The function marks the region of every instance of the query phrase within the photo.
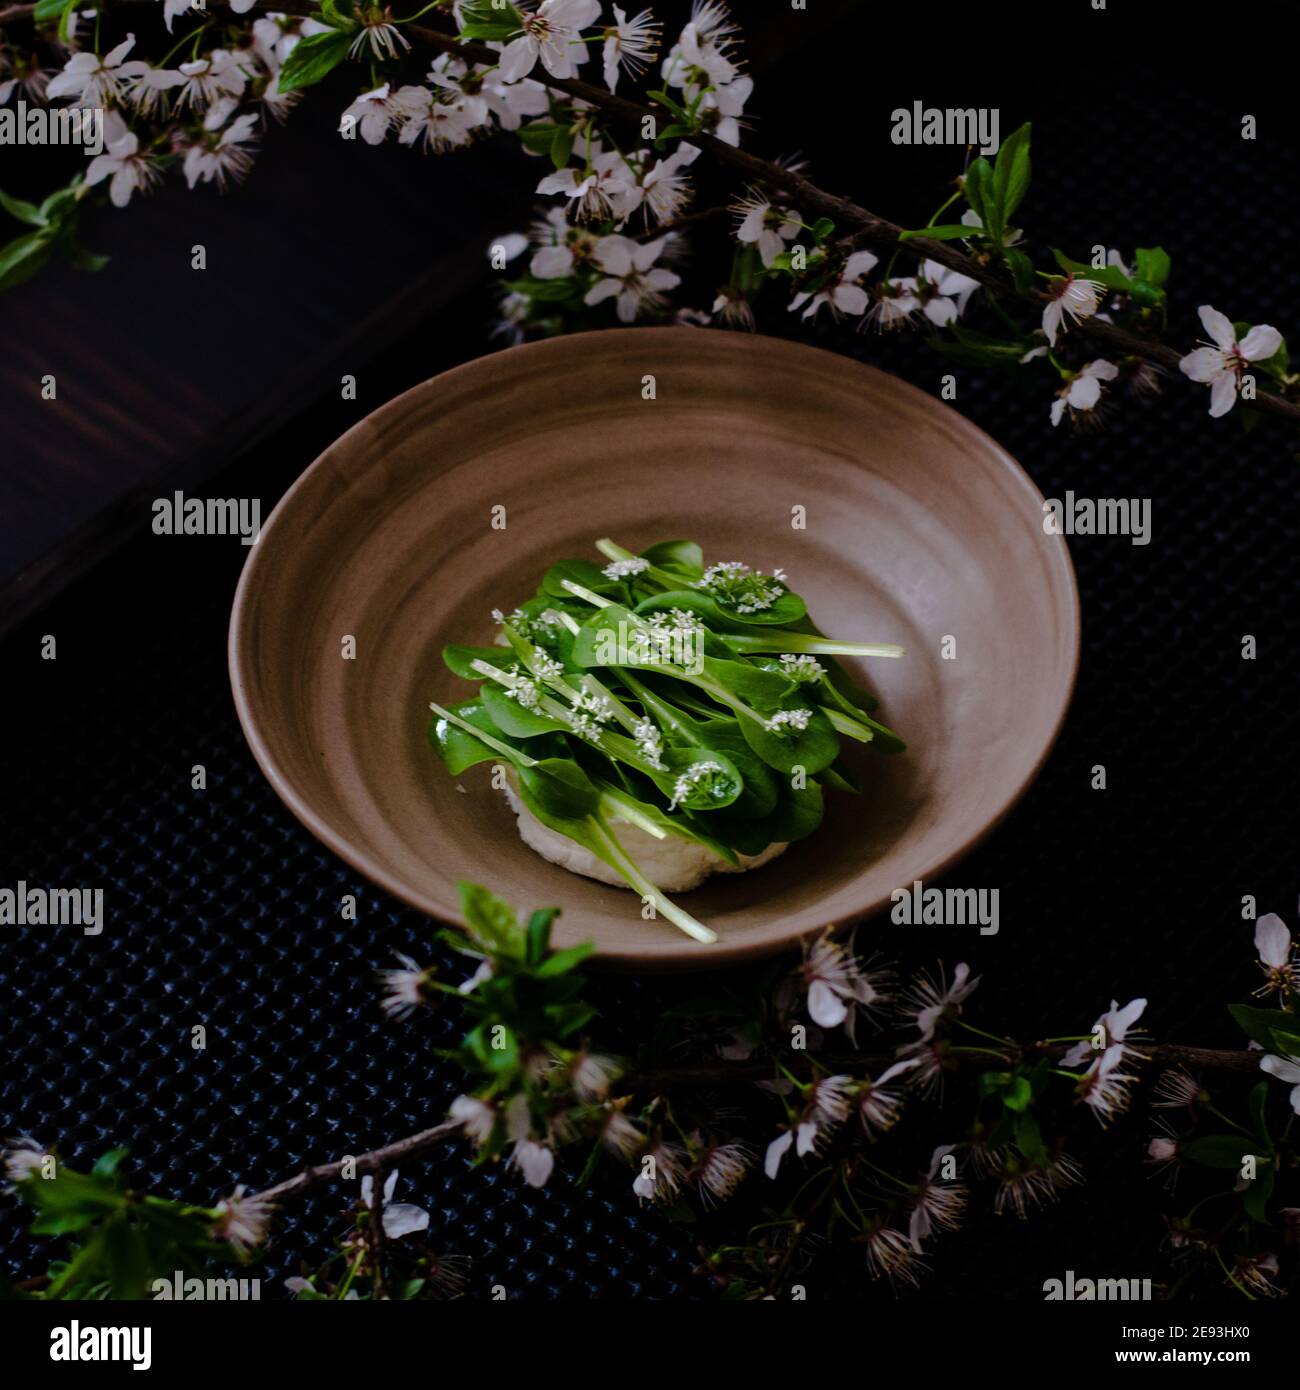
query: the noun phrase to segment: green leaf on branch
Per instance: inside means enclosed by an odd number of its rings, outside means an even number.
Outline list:
[[[278,89],[282,94],[301,89],[318,83],[346,58],[352,37],[347,33],[332,29],[327,33],[312,35],[298,41],[280,71]]]
[[[558,170],[565,168],[569,162],[572,154],[574,142],[574,134],[572,126],[557,126],[549,151],[553,165]]]
[[[505,288],[511,292],[521,294],[536,302],[549,303],[565,301],[579,297],[580,287],[574,277],[564,277],[552,279],[541,279],[530,275],[506,283]]]
[[[938,241],[947,241],[965,238],[979,237],[985,235],[984,228],[965,224],[940,224],[900,232],[899,241],[921,238],[927,238]]]
[[[1087,279],[1111,289],[1127,293],[1131,291],[1132,283],[1127,275],[1117,266],[1096,267],[1089,264],[1072,260],[1057,248],[1052,248],[1052,253],[1059,266],[1071,276]]]
[[[358,27],[352,0],[319,0],[322,21],[331,28],[346,32],[354,30]]]
[[[522,26],[522,18],[519,11],[512,5],[493,4],[490,0],[471,0],[460,8],[460,38],[468,40],[491,41],[505,40],[519,33]]]
[[[1278,1037],[1293,1036],[1297,1025],[1297,1015],[1278,1010],[1263,1009],[1241,1004],[1233,1004],[1228,1006],[1231,1015],[1248,1037],[1269,1051],[1286,1052],[1285,1047]]]
[[[48,222],[37,206],[27,201],[10,196],[0,190],[0,207],[17,220],[31,226],[42,227]]]
[[[78,0],[64,0],[59,16],[58,29],[58,37],[65,45],[71,41],[71,26],[73,13]]]
[[[1270,1154],[1274,1148],[1268,1130],[1266,1112],[1270,1084],[1266,1081],[1261,1081],[1252,1090],[1250,1097],[1250,1107],[1252,1122],[1257,1136]]]
[[[1243,1205],[1252,1219],[1263,1224],[1267,1219],[1267,1204],[1273,1192],[1276,1178],[1276,1165],[1270,1162],[1259,1170],[1256,1178],[1250,1182],[1242,1198]]]
[[[7,290],[29,279],[40,271],[48,261],[54,239],[47,230],[39,230],[19,237],[0,248],[0,290]]]
[[[952,330],[954,341],[938,338],[929,340],[930,346],[936,351],[962,365],[1012,368],[1020,365],[1027,348],[1026,340],[1015,341],[999,339],[959,325],[953,325]]]
[[[546,979],[554,978],[572,971],[594,952],[594,943],[584,943],[552,953],[537,967],[535,972],[538,978]]]
[[[1030,123],[1025,123],[1001,143],[992,174],[992,197],[994,201],[997,236],[1001,237],[1022,200],[1029,186],[1031,174],[1030,155]]]
[[[524,943],[520,927],[514,909],[480,885],[462,881],[458,885],[463,915],[467,929],[484,944],[512,956],[521,956]]]
[[[527,957],[530,964],[536,965],[544,960],[550,948],[551,927],[559,910],[555,908],[535,910],[530,916],[527,926]]]
[[[1016,1114],[1014,1129],[1014,1135],[1016,1147],[1024,1157],[1034,1164],[1045,1167],[1050,1163],[1050,1156],[1044,1142],[1037,1122],[1032,1114],[1027,1112]]]
[[[1204,1166],[1222,1169],[1240,1169],[1244,1158],[1255,1153],[1258,1146],[1252,1137],[1225,1134],[1199,1138],[1179,1147],[1179,1157]]]
[[[986,158],[981,157],[970,163],[963,181],[963,185],[968,204],[977,216],[984,235],[995,240],[1000,239],[1001,229],[994,226],[995,208],[991,205],[992,195],[993,168]]]
[[[1134,279],[1144,281],[1156,287],[1163,287],[1167,281],[1171,266],[1170,255],[1161,247],[1153,248],[1137,248],[1135,252],[1135,270]]]
[[[698,123],[684,107],[665,89],[656,89],[647,92],[647,96],[653,101],[669,110],[683,126],[687,133],[693,133],[698,127]]]
[[[1030,1084],[1027,1078],[1018,1075],[1013,1077],[1002,1093],[1003,1104],[1007,1109],[1017,1113],[1025,1112],[1033,1099]]]
[[[1025,292],[1033,285],[1035,274],[1034,266],[1027,254],[1015,247],[1005,246],[1002,250],[1002,256],[1012,275],[1015,286],[1018,291]]]
[[[695,134],[692,128],[679,122],[673,122],[663,129],[656,138],[655,143],[657,149],[661,149],[672,140]]]
[[[524,147],[532,154],[545,156],[549,154],[553,146],[557,132],[560,128],[554,121],[544,120],[532,122],[521,127],[517,133]]]

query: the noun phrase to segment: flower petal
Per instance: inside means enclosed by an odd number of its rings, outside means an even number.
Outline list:
[[[1201,322],[1210,338],[1216,345],[1225,351],[1231,350],[1236,345],[1236,335],[1232,323],[1224,314],[1208,305],[1202,305],[1198,311]]]
[[[1228,413],[1233,407],[1236,401],[1237,385],[1235,374],[1229,371],[1224,371],[1213,382],[1211,388],[1211,405],[1209,413],[1215,419]]]
[[[775,1139],[767,1148],[764,1163],[764,1169],[766,1176],[770,1179],[775,1179],[782,1159],[793,1142],[794,1136],[792,1132],[786,1131]]]
[[[1217,348],[1201,347],[1183,357],[1179,363],[1180,370],[1193,381],[1209,383],[1225,372],[1223,353]]]
[[[809,989],[807,999],[809,1016],[822,1028],[834,1028],[842,1024],[847,1016],[848,1010],[842,999],[822,980],[814,980]]]
[[[1239,352],[1249,361],[1264,361],[1273,356],[1282,345],[1282,334],[1270,325],[1258,325],[1250,329],[1239,345]]]
[[[1291,934],[1278,914],[1269,913],[1260,918],[1255,926],[1254,943],[1262,963],[1273,968],[1283,967],[1289,961],[1291,953]],[[91,181],[88,173],[87,182]]]
[[[413,1204],[398,1203],[386,1207],[383,1213],[383,1228],[385,1235],[392,1239],[399,1239],[416,1232],[426,1230],[430,1223],[429,1212]]]

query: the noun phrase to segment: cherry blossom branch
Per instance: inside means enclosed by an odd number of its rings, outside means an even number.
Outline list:
[[[655,1092],[679,1086],[745,1084],[772,1079],[773,1069],[769,1061],[708,1061],[641,1073],[630,1079],[629,1089]],[[1260,1052],[1213,1049],[1177,1044],[1142,1045],[1128,1044],[1129,1049],[1159,1067],[1181,1066],[1192,1069],[1228,1072],[1253,1072],[1259,1069]],[[865,1070],[869,1073],[886,1067],[899,1060],[896,1052],[815,1055],[820,1067],[831,1072]],[[949,1065],[988,1067],[988,1056],[966,1053],[953,1053],[946,1060]],[[1046,1056],[1060,1055],[1069,1049],[1063,1046],[1041,1044],[1037,1048]]]
[[[805,213],[812,212],[854,230],[840,241],[843,247],[862,245],[891,250],[897,247],[976,280],[994,297],[1041,306],[1049,296],[1033,288],[1022,290],[983,261],[947,243],[923,237],[904,237],[902,228],[845,197],[825,191],[802,174],[702,132],[691,139],[721,165],[789,196]],[[1092,318],[1073,325],[1071,332],[1102,349],[1146,361],[1167,371],[1173,379],[1186,380],[1177,370],[1181,355],[1173,349]],[[664,112],[577,78],[561,78],[539,68],[533,78],[550,89],[578,99],[622,121],[640,126],[649,118],[657,122]],[[405,35],[439,52],[494,68],[499,61],[500,54],[480,42],[466,40],[423,25],[404,25]],[[1300,424],[1300,404],[1263,391],[1246,404],[1256,410]],[[272,0],[253,6],[255,12],[310,16],[318,7],[306,0]],[[36,5],[19,3],[0,10],[0,24],[32,17]],[[104,7],[113,9],[156,4],[156,0],[112,0]],[[726,209],[711,209],[678,220],[682,223],[722,213]]]
[[[309,1167],[295,1176],[256,1194],[256,1201],[269,1204],[296,1198],[315,1188],[340,1180],[346,1163],[358,1175],[379,1174],[433,1151],[462,1131],[462,1121],[450,1120],[351,1159]],[[659,1093],[681,1086],[744,1085],[771,1079],[772,1065],[763,1061],[748,1062],[710,1061],[639,1073],[629,1078],[623,1090]],[[1157,1066],[1228,1072],[1258,1072],[1260,1052],[1213,1049],[1177,1044],[1131,1045],[1133,1050]],[[886,1067],[898,1059],[894,1052],[825,1055],[816,1058],[821,1066],[831,1071],[863,1069],[869,1072]],[[987,1057],[955,1053],[951,1060],[958,1065],[988,1066]],[[1063,1052],[1065,1048],[1043,1048],[1047,1052]]]
[[[270,1204],[297,1197],[313,1188],[336,1181],[341,1177],[346,1164],[358,1174],[375,1174],[392,1169],[401,1163],[428,1153],[461,1131],[462,1123],[458,1120],[448,1120],[436,1126],[398,1140],[350,1160],[308,1167],[294,1177],[273,1186],[258,1194],[256,1200]]]

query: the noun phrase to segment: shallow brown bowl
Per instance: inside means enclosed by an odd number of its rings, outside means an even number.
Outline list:
[[[955,411],[891,376],[819,350],[760,337],[687,327],[589,333],[511,349],[450,371],[389,402],[350,430],[298,479],[273,513],[246,565],[235,598],[228,651],[236,705],[253,754],[280,797],[316,836],[369,879],[431,917],[458,920],[457,880],[477,880],[523,909],[561,904],[557,943],[594,940],[603,961],[641,969],[717,966],[779,950],[830,922],[867,917],[889,904],[891,890],[944,874],[1006,814],[1041,768],[1067,710],[1079,656],[1079,600],[1064,540],[1044,533],[1041,494],[1005,451]],[[486,764],[453,779],[425,741],[430,699],[446,704],[472,693],[439,660],[444,643],[489,641],[492,608],[511,610],[555,559],[585,553],[603,535],[636,549],[663,538],[697,538],[710,560],[739,558],[766,570],[783,565],[822,630],[850,640],[902,643],[904,659],[871,661],[861,673],[911,747],[902,757],[859,756],[866,796],[827,795],[828,817],[816,835],[759,872],[719,878],[680,899],[720,935],[717,945],[702,947],[665,922],[643,922],[635,895],[566,873],[524,847]],[[355,637],[356,659],[342,659],[344,637]]]

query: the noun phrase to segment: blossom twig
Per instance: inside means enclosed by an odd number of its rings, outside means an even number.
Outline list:
[[[401,1139],[351,1160],[357,1174],[378,1174],[412,1158],[422,1156],[458,1133],[462,1127],[460,1120],[448,1120],[438,1125]],[[338,1180],[342,1175],[347,1159],[331,1163],[309,1167],[298,1174],[257,1194],[259,1201],[278,1202],[299,1196],[311,1189]]]
[[[638,1073],[628,1078],[621,1090],[659,1092],[679,1086],[747,1084],[771,1078],[771,1063],[718,1060]],[[1212,1049],[1176,1044],[1145,1045],[1132,1048],[1158,1066],[1180,1065],[1197,1069],[1242,1072],[1258,1072],[1260,1053],[1252,1051]],[[450,1120],[352,1159],[357,1175],[376,1174],[430,1152],[458,1134],[463,1127],[459,1120]],[[340,1179],[344,1165],[343,1161],[309,1167],[298,1174],[256,1195],[258,1200],[275,1203],[300,1196],[313,1189]],[[893,1063],[895,1053],[860,1053],[817,1057],[821,1065],[835,1071],[853,1068],[871,1071]],[[987,1058],[960,1053],[953,1058],[960,1064],[987,1066]]]
[[[846,197],[827,192],[798,171],[759,157],[704,131],[692,136],[693,143],[748,179],[781,191],[806,211],[818,213],[851,230],[842,242],[888,248],[902,247],[919,258],[934,262],[978,282],[994,297],[1040,305],[1048,297],[1038,288],[1020,288],[979,258],[960,251],[951,243],[913,235],[903,241],[903,229]],[[533,74],[534,81],[638,127],[648,118],[657,121],[666,113],[575,77],[560,77],[539,67]],[[1180,355],[1171,348],[1092,318],[1075,328],[1086,341],[1166,369],[1174,379],[1187,379],[1177,371]],[[496,68],[501,54],[481,42],[466,40],[426,26],[404,23],[403,32],[409,39],[444,54]],[[1273,393],[1262,392],[1248,402],[1253,408],[1300,424],[1300,404]],[[309,17],[317,8],[306,0],[276,0],[250,7],[257,12]],[[31,18],[37,6],[19,3],[0,10],[0,24]],[[155,0],[113,0],[108,9],[153,4]]]

